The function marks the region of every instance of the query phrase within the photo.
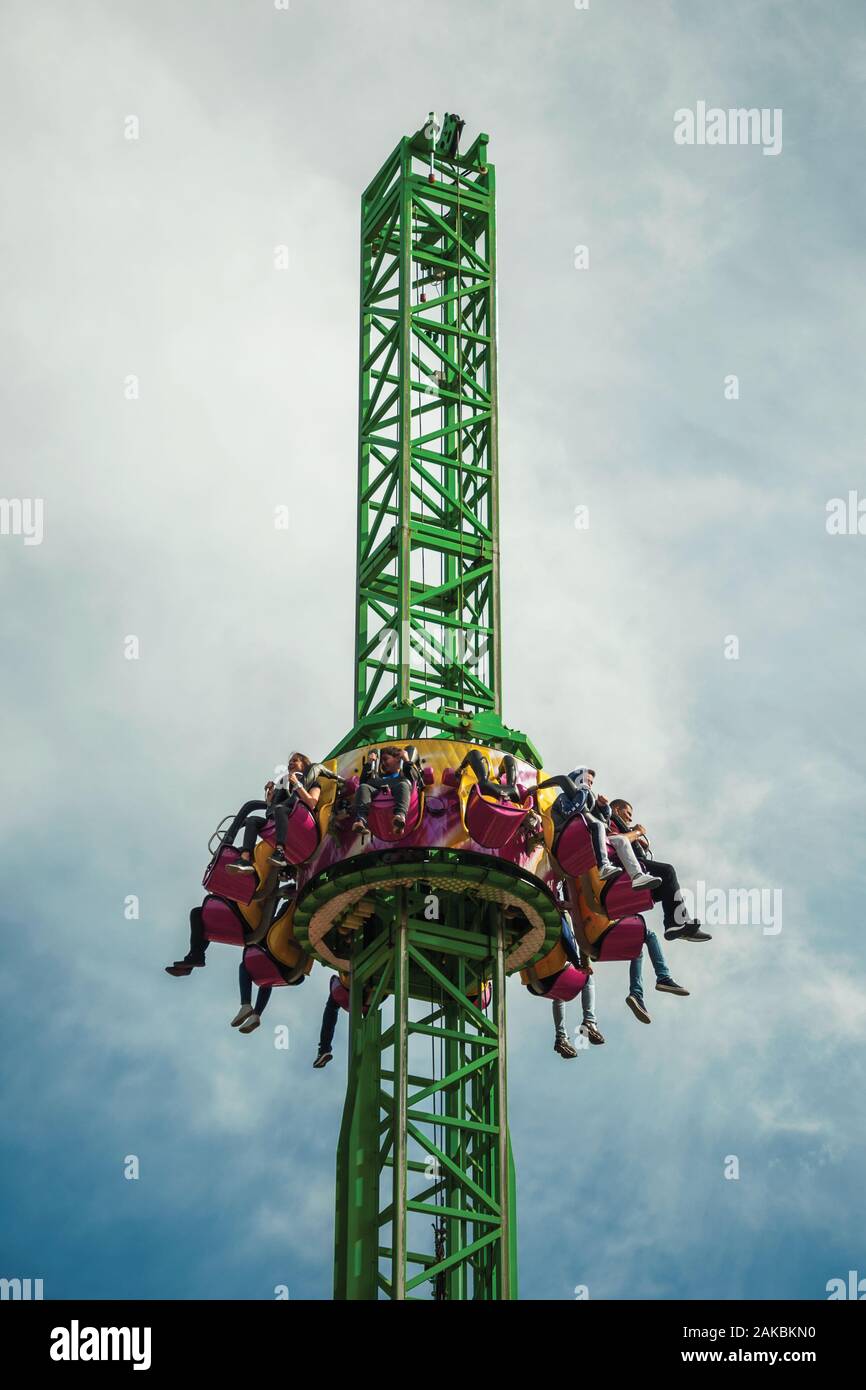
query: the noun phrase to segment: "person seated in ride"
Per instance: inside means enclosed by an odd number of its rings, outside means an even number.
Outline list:
[[[660,880],[660,886],[652,890],[654,900],[661,903],[663,911],[664,935],[666,940],[681,938],[694,942],[711,941],[711,935],[701,929],[701,924],[698,920],[689,918],[676,871],[672,865],[658,861],[652,855],[646,830],[643,825],[633,822],[633,808],[629,802],[620,797],[610,801],[611,826],[630,843],[636,858]]]
[[[606,797],[593,791],[595,770],[587,767],[578,767],[567,776],[550,779],[541,786],[555,782],[562,787],[562,791],[550,810],[557,835],[575,815],[581,815],[590,833],[600,876],[604,881],[613,877],[623,868],[631,880],[634,889],[652,889],[661,886],[661,879],[647,872],[638,860],[627,838],[621,835],[607,835],[612,814]],[[609,856],[608,844],[613,846],[621,865],[613,864]]]
[[[402,834],[405,829],[414,777],[413,763],[407,756],[408,750],[389,745],[378,751],[374,750],[365,761],[360,782],[355,797],[353,831],[362,834],[369,834],[368,819],[371,804],[377,792],[386,791],[391,793],[394,805],[392,830],[395,835]]]
[[[265,786],[265,797],[268,808],[266,816],[249,816],[245,823],[240,859],[227,866],[227,871],[235,873],[255,873],[253,855],[257,839],[268,821],[272,821],[275,829],[275,847],[270,859],[270,866],[280,869],[288,868],[284,850],[289,815],[299,801],[314,815],[322,792],[318,779],[307,785],[313,764],[310,758],[299,752],[293,752],[290,756],[286,773],[276,783],[269,781]]]
[[[238,1028],[240,1033],[249,1034],[260,1026],[261,1016],[272,994],[272,988],[268,986],[258,986],[255,1008],[252,1007],[252,989],[253,981],[242,959],[239,965],[239,982],[241,1006],[231,1023],[231,1027]]]

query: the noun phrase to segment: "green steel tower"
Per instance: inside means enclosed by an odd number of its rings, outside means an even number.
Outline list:
[[[369,746],[399,740],[459,770],[467,748],[514,758],[533,774],[541,760],[526,736],[502,724],[498,506],[495,181],[484,134],[460,155],[460,118],[431,119],[414,135],[401,140],[362,197],[355,725],[329,756],[340,777],[354,772]],[[515,1187],[507,1114],[505,977],[559,937],[560,919],[552,896],[537,876],[513,862],[472,851],[442,832],[431,808],[424,838],[312,866],[299,894],[295,922],[300,941],[344,974],[351,1000],[349,1077],[337,1158],[335,1298],[509,1299],[517,1297]]]

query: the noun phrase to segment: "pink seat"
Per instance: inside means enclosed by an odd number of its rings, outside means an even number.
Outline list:
[[[569,964],[555,976],[553,985],[546,992],[544,998],[566,1002],[573,1000],[584,988],[589,977],[588,973]]]
[[[601,891],[601,904],[606,915],[614,921],[640,913],[650,911],[654,905],[651,890],[647,889],[634,889],[627,874],[623,871],[614,878],[607,880]]]
[[[246,946],[243,958],[244,965],[253,982],[261,988],[285,986],[286,982],[275,963],[261,947],[254,945]]]
[[[332,1000],[341,1008],[348,1012],[350,1005],[350,993],[347,987],[344,986],[337,975],[332,975],[330,981],[330,992]]]
[[[417,828],[421,815],[420,799],[417,787],[412,786],[404,834],[395,835],[392,829],[392,820],[394,812],[394,803],[391,791],[381,791],[376,794],[371,802],[368,820],[369,829],[374,837],[391,842],[404,839]]]
[[[646,929],[644,918],[639,915],[624,918],[609,927],[597,942],[597,961],[628,960],[636,959],[640,954],[645,942]]]
[[[286,839],[283,846],[287,860],[293,865],[301,865],[314,853],[319,841],[317,822],[307,807],[298,800],[289,814]],[[272,820],[268,820],[261,833],[261,838],[271,845],[275,844],[275,828]]]
[[[229,845],[222,845],[217,854],[208,866],[202,881],[203,886],[211,893],[247,905],[251,902],[258,885],[258,877],[256,873],[244,874],[227,873],[227,865],[240,860],[240,851]]]
[[[202,923],[205,937],[208,941],[242,947],[244,943],[244,926],[239,914],[230,903],[218,897],[207,896],[202,905]]]
[[[526,815],[526,807],[510,802],[494,802],[484,798],[477,786],[473,785],[468,795],[465,814],[466,824],[472,839],[486,848],[499,849],[509,844],[515,837]]]
[[[553,851],[556,858],[565,873],[575,878],[588,872],[591,868],[596,867],[596,859],[589,830],[581,815],[575,815],[565,826],[554,843]]]

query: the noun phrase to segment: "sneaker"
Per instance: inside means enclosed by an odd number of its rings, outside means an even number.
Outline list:
[[[666,940],[682,939],[697,942],[712,940],[712,936],[701,929],[699,922],[693,921],[681,926],[677,924],[665,925],[664,936]]]
[[[242,1005],[235,1017],[231,1022],[232,1028],[237,1027],[248,1019],[253,1012],[252,1005]]]
[[[286,859],[285,854],[282,848],[277,848],[272,854],[269,862],[271,868],[283,869],[290,867]]]
[[[333,1054],[331,1050],[320,1050],[313,1064],[314,1068],[319,1069],[323,1068],[332,1060]]]
[[[653,889],[661,886],[662,879],[644,872],[631,879],[632,887],[636,889]]]
[[[192,973],[193,967],[183,962],[175,962],[174,964],[165,968],[166,973],[172,976],[179,977],[187,976]]]
[[[369,833],[367,822],[359,818],[355,820],[352,826],[352,832],[364,835]]]
[[[595,1023],[593,1022],[584,1021],[580,1030],[589,1040],[591,1044],[596,1045],[604,1044],[605,1039]]]
[[[688,997],[690,992],[670,978],[658,979],[655,987],[657,991],[671,993],[683,997]]]
[[[686,931],[682,939],[686,941],[695,942],[702,942],[712,940],[712,935],[701,929],[699,922],[694,922]]]
[[[392,825],[392,833],[397,834],[401,834],[405,831],[406,825],[406,817],[400,814],[396,814],[393,818]]]
[[[240,1025],[239,1029],[240,1033],[249,1034],[260,1026],[261,1019],[259,1015],[251,1011],[245,1022]]]
[[[566,1037],[557,1036],[554,1045],[554,1049],[559,1055],[565,1059],[571,1059],[577,1057],[577,1051],[569,1039]]]
[[[599,873],[602,880],[606,881],[614,877],[621,872],[620,868],[609,861],[599,869]]]
[[[226,873],[247,874],[255,872],[255,865],[250,861],[238,860],[231,863],[226,866]]]
[[[646,1024],[651,1024],[651,1019],[644,1005],[642,1000],[635,995],[630,993],[625,1002],[639,1021]]]

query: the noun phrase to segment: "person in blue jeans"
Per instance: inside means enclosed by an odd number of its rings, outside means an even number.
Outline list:
[[[689,991],[674,981],[670,974],[658,936],[651,929],[646,928],[646,946],[656,977],[655,990],[687,998]],[[640,954],[630,962],[630,980],[629,993],[625,1002],[639,1021],[648,1025],[652,1021],[644,1003],[642,979],[642,971],[643,949]]]
[[[353,831],[362,834],[369,834],[367,820],[374,795],[383,790],[391,792],[393,799],[393,834],[400,835],[405,830],[411,795],[411,781],[407,774],[409,766],[405,759],[404,750],[393,746],[386,746],[379,751],[378,757],[374,754],[366,761],[355,798]]]

